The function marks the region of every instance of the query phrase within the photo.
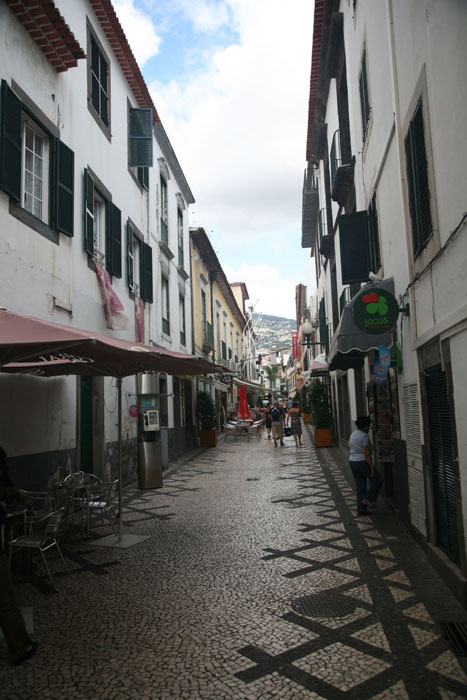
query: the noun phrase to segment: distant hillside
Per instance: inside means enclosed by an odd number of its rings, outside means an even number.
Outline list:
[[[253,327],[257,336],[256,347],[257,354],[267,355],[267,353],[280,348],[291,346],[291,339],[292,331],[296,329],[296,320],[264,314],[253,313]],[[267,357],[262,363],[267,365]]]

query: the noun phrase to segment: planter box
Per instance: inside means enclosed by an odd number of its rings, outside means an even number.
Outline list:
[[[315,442],[315,447],[328,447],[332,446],[332,436],[330,428],[315,428],[314,432]]]
[[[305,413],[303,414],[304,422],[307,423],[311,424],[312,422],[312,414],[310,413]]]
[[[213,447],[217,445],[217,429],[202,429],[199,434],[200,446],[203,447]]]

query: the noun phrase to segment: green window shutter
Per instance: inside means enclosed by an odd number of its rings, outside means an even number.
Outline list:
[[[62,142],[58,140],[56,149],[57,157],[56,180],[56,208],[54,220],[56,228],[63,233],[71,237],[74,232],[74,152],[70,149]]]
[[[376,273],[381,265],[381,261],[379,239],[378,214],[376,204],[376,191],[372,197],[368,211],[369,242],[370,270]]]
[[[19,203],[21,197],[21,102],[9,87],[6,81],[2,80],[1,91],[0,149],[0,188]]]
[[[138,167],[137,170],[137,178],[141,186],[148,190],[149,188],[149,171],[148,167]]]
[[[106,267],[109,274],[121,278],[122,274],[122,265],[121,256],[122,252],[121,229],[121,212],[111,201],[108,206],[109,220],[108,234],[106,237],[106,259],[107,263]]]
[[[328,342],[328,335],[326,319],[326,314],[325,301],[324,297],[320,300],[319,311],[319,321],[320,343],[327,348]]]
[[[94,182],[87,169],[84,170],[84,218],[85,222],[84,243],[84,250],[92,257],[94,253]]]
[[[134,281],[134,263],[133,240],[133,229],[129,221],[127,223],[127,275],[128,285],[131,291],[132,290]]]
[[[405,142],[408,181],[409,203],[411,217],[414,254],[415,258],[425,246],[432,234],[432,220],[431,215],[429,183],[422,108],[421,100],[416,109],[413,119],[410,124],[408,133]]]
[[[370,269],[369,248],[368,217],[366,210],[349,214],[341,215],[339,219],[339,227],[342,285],[367,281]]]
[[[141,243],[141,272],[140,276],[141,282],[141,299],[150,303],[153,303],[153,277],[152,254],[152,247],[143,242]]]
[[[152,122],[153,122],[152,109],[148,108],[139,108],[135,109],[131,108],[129,111],[129,126],[130,130],[129,139],[129,163],[130,167],[151,167],[153,164],[153,145]]]

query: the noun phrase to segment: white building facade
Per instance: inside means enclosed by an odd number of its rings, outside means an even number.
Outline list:
[[[460,599],[466,605],[467,449],[464,426],[467,415],[467,382],[463,367],[467,344],[466,270],[467,240],[464,173],[467,148],[463,134],[463,117],[467,108],[467,90],[465,82],[467,7],[461,0],[434,3],[423,0],[388,0],[376,3],[369,0],[316,0],[314,25],[307,149],[307,167],[303,195],[302,247],[313,249],[316,263],[319,336],[330,366],[335,441],[343,447],[358,414],[371,414],[374,423],[373,438],[377,463],[385,481],[384,494],[401,518],[420,534],[435,565]],[[395,321],[375,336],[357,326],[357,307],[373,293],[375,299],[396,299]],[[391,348],[391,366],[384,382],[378,376],[383,346]]]
[[[0,0],[1,131],[0,154],[0,303],[9,311],[188,353],[192,350],[188,207],[194,200],[111,4],[100,0],[39,2],[33,14],[25,3]],[[26,488],[43,486],[52,475],[80,467],[106,477],[115,460],[116,424],[116,382],[109,378],[65,378],[47,379],[1,376],[0,442],[7,451],[16,481]],[[191,391],[191,382],[161,374],[160,404],[166,460],[178,451],[185,421],[193,421],[191,407],[185,416],[185,394]],[[124,381],[123,430],[125,479],[131,480],[137,467],[138,418],[131,409],[138,403],[135,377]]]

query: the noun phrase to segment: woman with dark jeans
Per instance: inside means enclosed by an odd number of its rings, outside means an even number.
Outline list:
[[[380,475],[376,470],[373,463],[370,450],[368,434],[372,420],[367,416],[359,416],[356,421],[357,430],[353,431],[349,438],[348,445],[350,451],[349,462],[356,484],[357,510],[358,515],[369,515],[368,508],[372,508],[376,506],[376,502],[382,483],[382,479]]]

